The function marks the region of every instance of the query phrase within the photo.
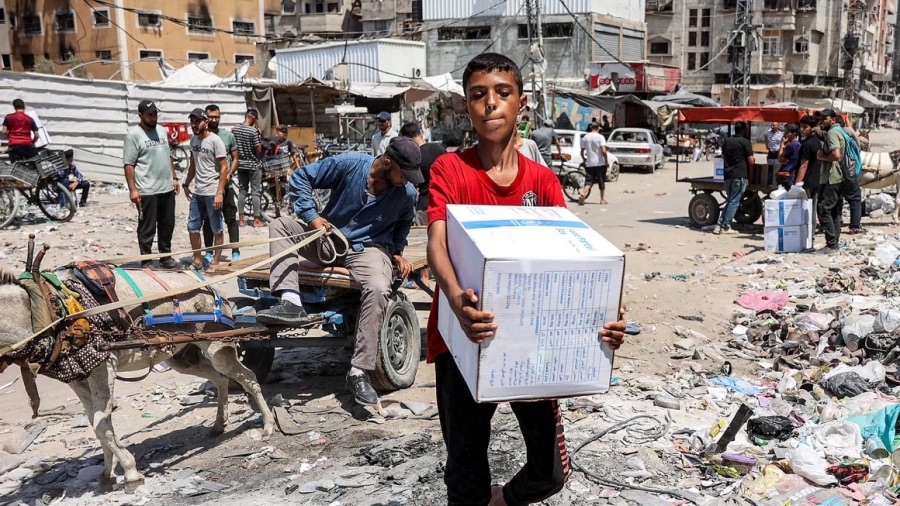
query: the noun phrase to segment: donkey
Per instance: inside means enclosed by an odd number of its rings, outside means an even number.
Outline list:
[[[898,160],[900,160],[900,151],[892,152],[862,152],[863,163],[859,177],[859,182],[862,189],[884,189],[892,186],[900,190],[900,171],[898,171]],[[893,225],[900,223],[900,191],[895,198],[895,208],[891,216]]]
[[[221,434],[226,428],[229,378],[241,385],[258,407],[263,419],[263,438],[268,439],[274,431],[274,419],[253,373],[239,362],[235,346],[231,343],[215,342],[195,342],[166,348],[135,349],[110,352],[107,359],[89,371],[87,378],[68,383],[82,403],[104,454],[104,469],[100,476],[98,492],[110,492],[116,482],[115,472],[118,464],[123,468],[126,493],[133,493],[144,481],[143,475],[138,472],[134,456],[118,442],[111,417],[114,405],[114,384],[118,372],[147,372],[156,364],[166,360],[171,369],[213,381],[218,390],[218,408],[211,435]],[[13,274],[0,269],[0,317],[0,346],[10,345],[32,334],[31,306],[28,294]],[[159,294],[196,284],[197,280],[186,272],[170,271],[155,271],[151,273],[135,270],[128,273],[144,296]],[[214,313],[215,296],[207,289],[189,291],[178,295],[183,313]],[[156,325],[153,329],[176,333],[198,333],[228,330],[227,326],[213,322]],[[149,312],[157,316],[173,314],[173,300],[162,299],[148,303]],[[116,272],[117,297],[121,300],[132,300],[139,297],[129,284]],[[132,319],[138,320],[144,315],[142,306],[126,308]],[[64,282],[75,280],[70,271],[58,271],[59,276]],[[229,310],[226,301],[222,306],[227,317]],[[121,320],[109,318],[112,323]]]

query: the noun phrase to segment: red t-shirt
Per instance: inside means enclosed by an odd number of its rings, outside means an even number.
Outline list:
[[[431,180],[429,190],[428,221],[429,225],[437,221],[446,220],[446,204],[557,207],[566,207],[560,184],[555,174],[547,168],[519,154],[518,158],[519,170],[512,184],[504,187],[491,180],[482,166],[475,147],[459,152],[441,155],[431,167]],[[437,328],[438,308],[438,295],[436,289],[431,309],[427,330],[427,362],[432,363],[436,357],[448,349]]]
[[[38,130],[34,120],[22,111],[17,111],[6,116],[2,125],[7,127],[8,131],[8,145],[12,146],[19,145],[33,145],[33,132]]]

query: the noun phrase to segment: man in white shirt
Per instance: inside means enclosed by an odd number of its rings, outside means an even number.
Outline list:
[[[392,139],[398,136],[397,132],[392,130],[391,125],[391,117],[390,113],[383,111],[378,114],[376,118],[377,126],[378,130],[373,137],[372,145],[375,157],[381,156],[384,152]]]
[[[603,135],[599,134],[599,125],[596,123],[592,123],[589,128],[589,132],[581,139],[582,153],[582,157],[585,162],[586,170],[585,184],[578,202],[579,205],[583,205],[588,194],[594,184],[599,184],[601,195],[600,205],[604,205],[608,204],[605,198],[605,182],[608,166],[606,161],[607,155],[606,141]]]

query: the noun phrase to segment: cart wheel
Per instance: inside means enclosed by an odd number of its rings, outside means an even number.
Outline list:
[[[76,203],[73,194],[60,182],[44,180],[38,184],[35,191],[38,206],[43,213],[50,219],[54,221],[66,222],[70,221],[76,212]]]
[[[0,190],[0,229],[1,229],[9,225],[17,215],[19,207],[19,193],[13,188],[4,188]]]
[[[692,224],[701,228],[706,226],[713,225],[718,221],[720,210],[719,205],[715,198],[709,193],[697,193],[691,200],[689,204],[689,217]]]
[[[567,198],[572,202],[577,202],[581,196],[581,193],[585,184],[586,176],[584,173],[577,170],[573,170],[566,173],[563,178],[563,191]]]
[[[620,170],[618,162],[614,162],[610,167],[608,171],[607,170],[606,182],[616,182],[619,177]]]
[[[387,310],[379,341],[376,368],[371,378],[375,389],[382,391],[390,391],[410,387],[414,382],[421,355],[421,333],[417,316],[413,305],[402,293],[396,292],[390,299]]]
[[[738,208],[734,218],[737,223],[744,224],[753,224],[762,217],[764,205],[757,192],[752,192],[744,195],[744,196]]]

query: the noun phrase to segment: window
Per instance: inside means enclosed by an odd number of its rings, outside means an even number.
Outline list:
[[[74,12],[68,11],[66,12],[57,12],[55,15],[55,31],[58,33],[70,33],[75,32],[75,16]]]
[[[161,26],[161,18],[159,14],[155,13],[138,13],[138,26],[146,28],[155,28]]]
[[[697,46],[698,38],[698,32],[693,32],[693,31],[688,33],[688,46],[693,47]]]
[[[239,65],[248,62],[252,65],[254,63],[255,57],[252,55],[247,55],[235,54],[234,58],[235,60],[235,64]]]
[[[188,32],[194,34],[208,34],[213,32],[213,21],[211,17],[197,14],[187,14]]]
[[[701,69],[702,67],[704,70],[709,63],[710,59],[710,53],[700,53],[700,58],[699,65]]]
[[[157,60],[162,59],[163,55],[162,51],[154,50],[139,50],[139,58],[143,60],[146,59],[148,60],[153,59]]]
[[[711,26],[711,9],[703,9],[702,12],[701,22],[701,26],[707,28]]]
[[[809,50],[808,46],[810,42],[805,38],[801,37],[794,41],[794,54],[808,54]]]
[[[22,65],[26,71],[30,71],[34,69],[35,63],[35,54],[21,54],[21,61]]]
[[[688,62],[687,64],[688,70],[696,70],[697,66],[697,53],[688,53]]]
[[[389,30],[389,20],[378,20],[373,22],[372,30],[378,32],[383,32]]]
[[[109,50],[99,50],[95,52],[95,55],[96,59],[104,61],[112,61],[112,52]]]
[[[698,9],[690,9],[689,12],[688,27],[697,27],[698,25]]]
[[[11,55],[9,54],[3,54],[2,57],[2,68],[5,70],[11,70],[12,67],[11,62]]]
[[[670,42],[666,40],[662,39],[658,39],[650,42],[649,49],[650,55],[670,55]]]
[[[284,0],[282,3],[282,14],[295,14],[296,10],[296,4],[294,0]]]
[[[463,40],[486,40],[490,39],[491,30],[491,26],[479,26],[475,27],[446,27],[438,29],[438,41]]]
[[[543,38],[571,38],[574,33],[574,27],[573,23],[544,23],[542,26]],[[528,39],[528,24],[518,24],[518,39]]]
[[[705,31],[700,33],[701,36],[700,45],[704,47],[706,47],[710,46],[710,33],[709,31]]]
[[[210,58],[210,54],[205,52],[187,52],[188,60],[192,62],[207,60]]]
[[[42,34],[42,23],[41,14],[37,13],[26,13],[22,15],[22,24],[23,30],[26,35],[38,35]]]
[[[335,2],[334,3],[330,3],[327,5],[327,9],[329,13],[339,13],[339,4]]]
[[[256,35],[256,30],[254,22],[239,21],[233,21],[232,26],[232,31],[235,36],[241,36],[252,37]]]
[[[763,31],[763,43],[762,47],[764,56],[781,56],[783,52],[780,32],[774,31]]]
[[[0,24],[5,24],[6,22],[6,17],[5,10],[4,8],[0,8]]]
[[[93,25],[96,27],[107,27],[111,24],[108,10],[93,10]]]
[[[723,9],[726,10],[735,10],[736,8],[737,0],[723,0]]]

